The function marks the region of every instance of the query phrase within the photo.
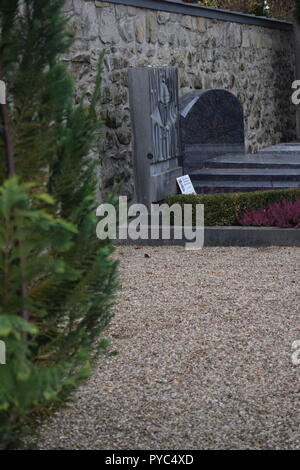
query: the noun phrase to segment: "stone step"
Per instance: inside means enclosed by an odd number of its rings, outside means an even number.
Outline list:
[[[269,181],[239,181],[233,180],[221,181],[217,180],[205,181],[200,181],[194,180],[193,183],[195,190],[198,194],[201,193],[214,193],[237,192],[262,191],[277,189],[300,188],[300,181],[277,181],[273,183]]]
[[[300,155],[300,143],[298,142],[291,142],[289,143],[282,143],[264,148],[264,149],[260,150],[260,153],[275,154],[279,155],[284,154],[287,156],[287,154],[296,154]]]
[[[266,148],[262,151],[256,154],[230,153],[221,155],[205,161],[200,169],[190,173],[191,179],[197,192],[230,192],[257,191],[275,189],[297,188],[300,187],[300,158],[299,144],[288,144]]]
[[[267,168],[290,169],[300,169],[300,155],[289,155],[285,158],[279,156],[279,155],[264,153],[265,154],[258,153],[260,154],[228,154],[216,157],[210,160],[204,161],[204,168],[254,168],[263,169]]]
[[[252,181],[256,182],[260,181],[267,182],[298,182],[300,187],[300,169],[264,169],[242,168],[238,169],[230,168],[210,168],[208,169],[202,169],[190,174],[192,181],[212,181],[210,180],[219,181]]]

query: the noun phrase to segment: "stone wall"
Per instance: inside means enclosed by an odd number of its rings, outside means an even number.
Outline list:
[[[291,84],[294,79],[294,51],[292,31],[236,23],[134,7],[92,0],[67,0],[65,6],[66,14],[73,14],[70,24],[76,40],[67,60],[76,79],[78,95],[84,95],[88,101],[94,83],[99,52],[106,48],[105,67],[100,111],[105,121],[99,152],[102,161],[101,166],[100,185],[102,194],[107,192],[115,182],[123,181],[122,194],[133,195],[131,135],[131,129],[127,82],[127,70],[128,66],[165,65],[178,66],[181,95],[193,89],[224,88],[234,93],[243,104],[245,116],[246,144],[248,151],[253,152],[265,146],[295,139],[295,110],[290,100]]]

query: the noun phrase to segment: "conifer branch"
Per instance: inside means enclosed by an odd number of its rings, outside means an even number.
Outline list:
[[[1,105],[1,115],[3,126],[3,130],[4,150],[6,165],[6,169],[8,177],[12,177],[16,175],[16,170],[14,154],[13,135],[13,130],[9,110],[7,103]],[[26,300],[28,288],[27,284],[25,280],[25,261],[21,252],[19,261],[21,269],[22,280],[21,291],[21,296],[24,302]],[[23,308],[21,314],[22,318],[27,321],[30,319],[29,312]],[[28,335],[27,332],[23,333],[24,339],[27,339]],[[19,248],[21,244],[20,241],[18,241]],[[1,72],[1,66],[0,68],[0,74]]]

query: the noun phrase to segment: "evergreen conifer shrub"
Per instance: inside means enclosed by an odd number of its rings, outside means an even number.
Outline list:
[[[2,0],[0,4],[0,77],[7,85],[7,102],[1,105],[0,122],[0,340],[6,344],[6,364],[0,365],[0,448],[6,448],[22,437],[34,414],[56,401],[61,402],[90,374],[92,362],[107,343],[100,335],[112,317],[117,287],[117,261],[111,257],[113,249],[109,241],[99,241],[96,236],[95,160],[88,157],[96,141],[100,123],[96,111],[101,85],[102,57],[100,57],[95,90],[89,106],[74,103],[74,83],[65,66],[58,58],[69,49],[72,39],[67,28],[67,21],[62,12],[63,0]]]

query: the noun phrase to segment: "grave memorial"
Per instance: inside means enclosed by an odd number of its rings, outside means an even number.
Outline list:
[[[134,166],[136,201],[148,206],[152,203],[162,201],[164,197],[178,192],[177,181],[183,175],[189,178],[196,193],[223,192],[239,192],[299,187],[300,172],[299,167],[299,143],[282,144],[267,148],[254,155],[245,153],[243,107],[239,100],[229,91],[222,89],[196,90],[190,92],[178,99],[178,80],[176,67],[145,67],[129,70],[129,84],[132,122],[134,133]]]
[[[178,82],[178,73],[176,67],[142,67],[129,69],[129,86],[130,108],[134,139],[134,155],[133,159],[135,186],[135,200],[148,206],[153,202],[162,201],[166,195],[177,193],[176,178],[182,175],[182,169],[178,164],[181,153],[179,123]]]
[[[197,90],[189,92],[180,99],[180,119],[182,140],[183,158],[182,162],[184,173],[188,173],[202,167],[204,162],[219,155],[231,153],[245,153],[244,132],[244,124],[243,107],[237,98],[231,93],[222,89],[211,89],[209,90]]]

